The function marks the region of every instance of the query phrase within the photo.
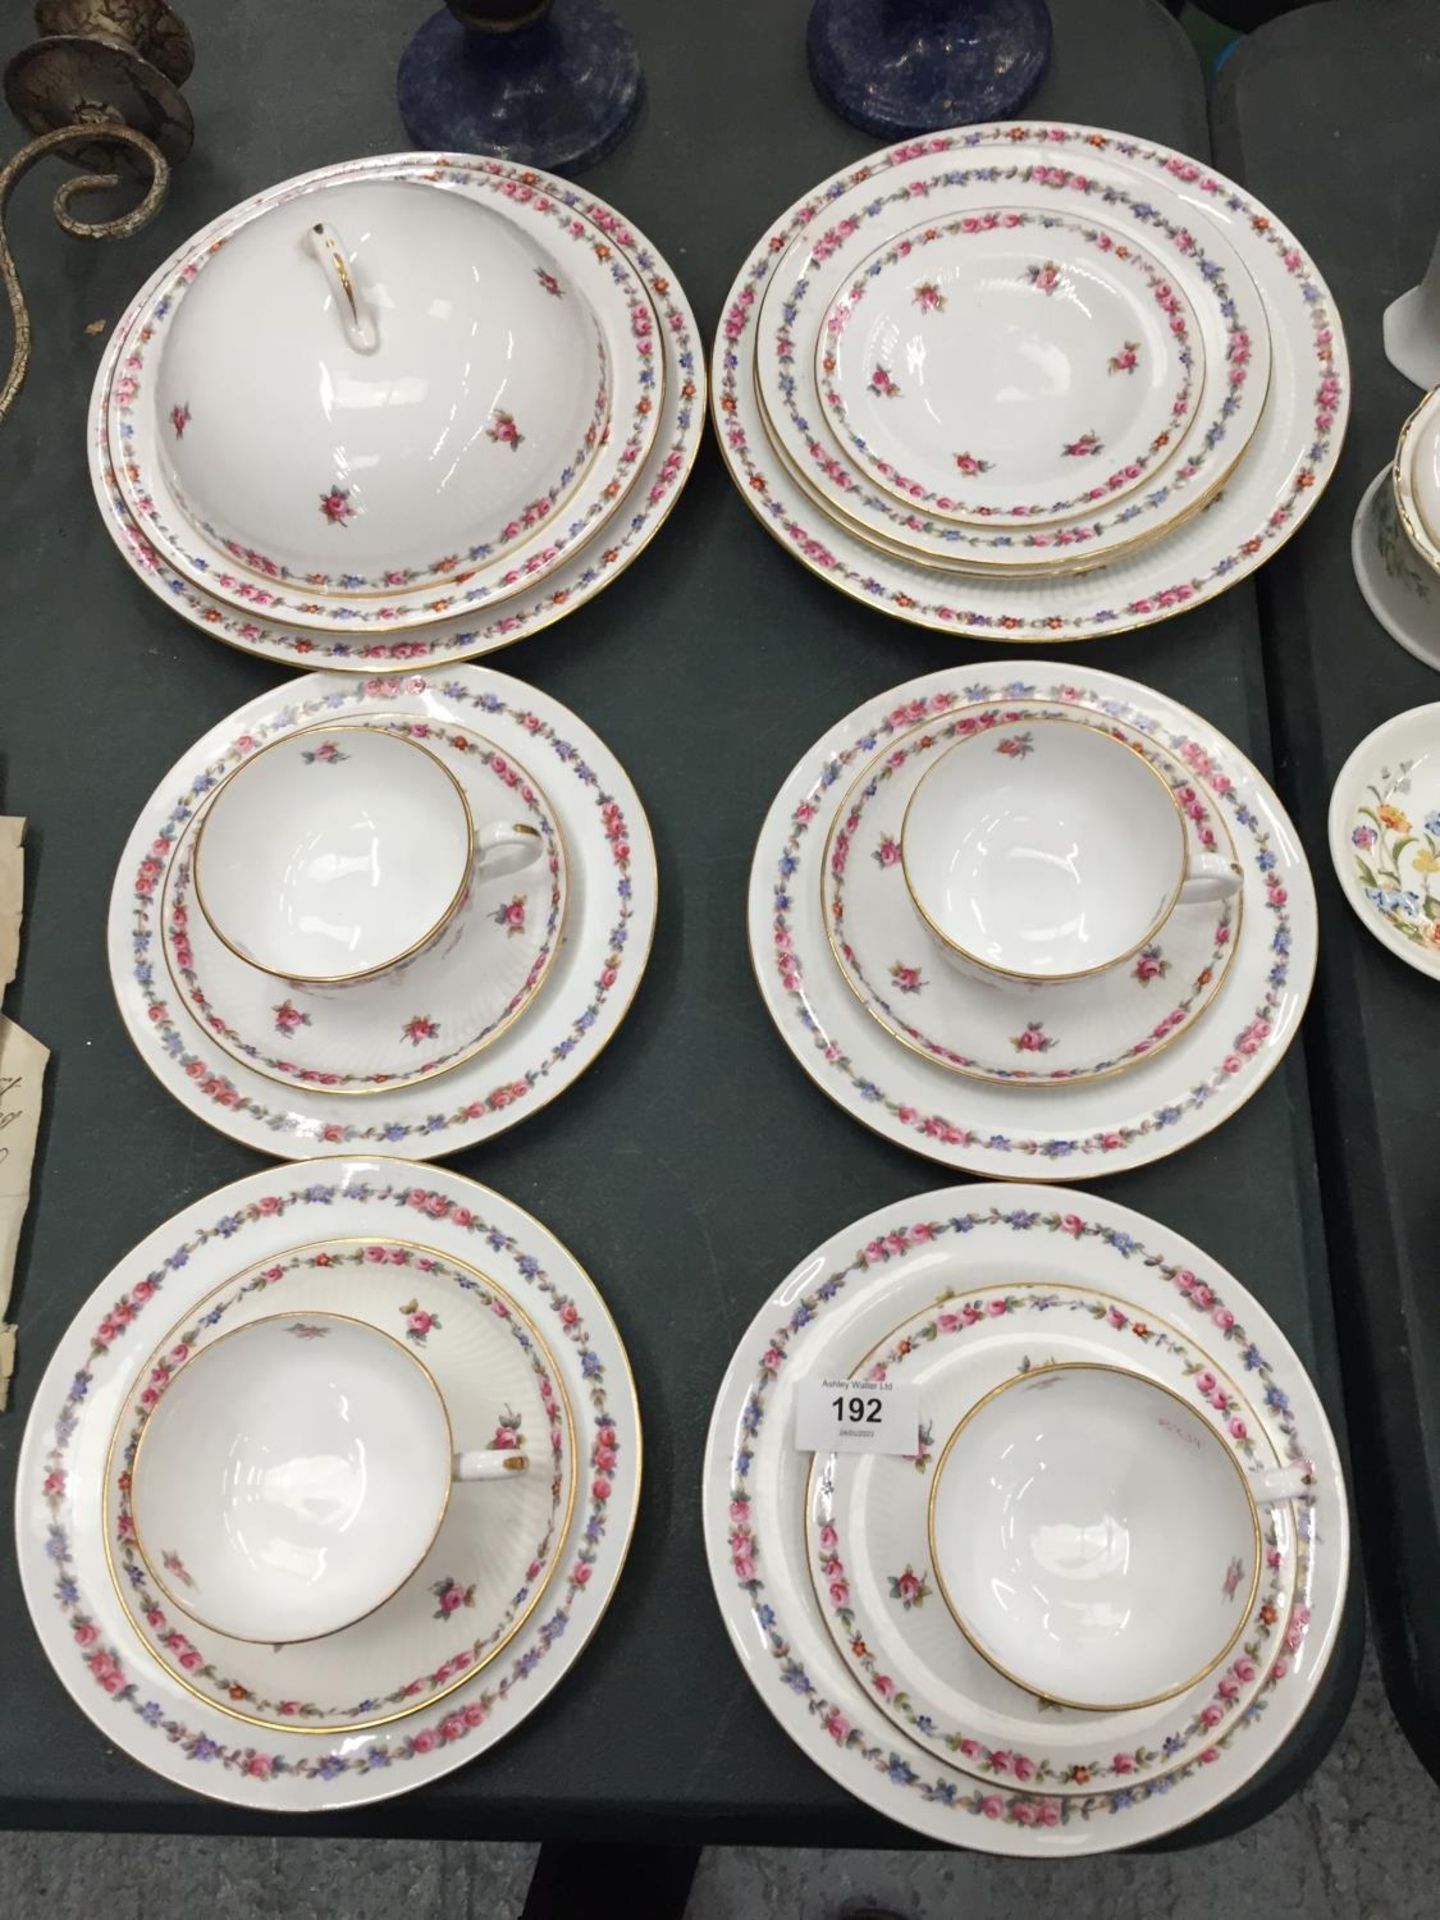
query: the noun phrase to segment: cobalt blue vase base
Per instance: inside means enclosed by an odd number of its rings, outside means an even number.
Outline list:
[[[605,0],[556,0],[536,23],[505,33],[466,29],[447,10],[438,11],[417,31],[402,55],[397,77],[397,101],[408,135],[417,149],[484,153],[559,173],[575,173],[599,161],[621,141],[636,117],[643,94],[642,76],[633,38]]]
[[[807,47],[811,77],[818,92],[844,119],[887,140],[1010,116],[1025,102],[1043,77],[1050,59],[1052,30],[1047,0],[907,0],[815,0],[809,19]]]

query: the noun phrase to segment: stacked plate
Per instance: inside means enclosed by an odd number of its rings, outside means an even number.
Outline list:
[[[744,497],[783,545],[847,593],[916,623],[998,638],[1073,638],[1150,623],[1217,594],[1260,564],[1301,523],[1331,475],[1348,410],[1348,372],[1342,336],[1322,279],[1283,227],[1227,181],[1171,150],[1089,129],[1021,124],[968,128],[897,146],[832,179],[793,207],[766,236],[735,281],[715,349],[712,387],[723,451]]]
[[[110,536],[147,584],[214,637],[284,662],[361,670],[461,659],[538,629],[598,591],[642,549],[673,504],[693,462],[704,407],[690,308],[661,259],[608,207],[548,177],[498,161],[405,154],[337,165],[271,188],[196,234],[144,287],[116,329],[96,380],[90,419],[91,474]]]
[[[557,1240],[513,1203],[444,1170],[361,1156],[294,1175],[275,1167],[195,1203],[122,1259],[66,1332],[38,1392],[19,1465],[18,1555],[31,1616],[59,1676],[108,1740],[171,1780],[235,1804],[286,1812],[358,1805],[417,1787],[486,1750],[540,1702],[578,1656],[613,1593],[627,1550],[639,1492],[641,1430],[625,1349],[593,1283]]]
[[[625,1016],[646,964],[657,910],[655,857],[643,806],[607,746],[557,701],[485,668],[461,665],[433,675],[306,676],[249,703],[200,739],[164,777],[136,822],[118,869],[108,917],[111,974],[122,1016],[141,1055],[165,1087],[209,1123],[264,1152],[298,1158],[348,1149],[429,1158],[492,1136],[548,1103],[596,1059]]]
[[[953,1188],[885,1209],[845,1229],[799,1264],[761,1309],[731,1362],[712,1419],[705,1468],[704,1522],[712,1581],[737,1654],[765,1703],[804,1752],[861,1800],[932,1839],[997,1852],[1051,1856],[1127,1847],[1189,1822],[1227,1797],[1272,1757],[1298,1721],[1323,1672],[1340,1621],[1348,1571],[1348,1518],[1340,1460],[1315,1388],[1259,1302],[1203,1253],[1151,1219],[1078,1192],[1010,1185]]]
[[[1276,796],[1251,764],[1214,727],[1148,687],[1099,672],[1066,677],[1045,662],[1001,662],[925,677],[865,703],[821,737],[784,783],[759,834],[748,899],[751,954],[766,1007],[802,1068],[849,1114],[895,1141],[954,1167],[996,1176],[1046,1178],[1139,1165],[1178,1150],[1223,1122],[1265,1081],[1296,1034],[1314,974],[1317,930],[1313,886],[1302,848]]]

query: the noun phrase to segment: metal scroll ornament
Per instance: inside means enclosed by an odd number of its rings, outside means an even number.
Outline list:
[[[40,160],[53,152],[86,170],[58,187],[52,208],[59,227],[79,239],[125,239],[149,223],[167,196],[171,167],[186,156],[193,142],[193,118],[179,89],[193,68],[193,45],[183,21],[161,0],[37,0],[35,18],[41,37],[14,55],[3,73],[5,99],[21,124],[35,136],[0,169],[0,273],[13,321],[12,361],[0,392],[0,422],[6,417],[27,377],[32,335],[30,318],[4,230],[8,201],[19,180]],[[119,186],[125,178],[146,183],[143,197],[125,213],[95,222],[78,217],[71,209],[78,196]]]

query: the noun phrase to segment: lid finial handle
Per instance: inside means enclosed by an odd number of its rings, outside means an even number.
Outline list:
[[[362,299],[351,272],[345,250],[333,229],[325,222],[317,222],[309,230],[308,239],[311,250],[330,282],[338,313],[350,344],[360,353],[373,353],[379,345],[378,327],[371,309]]]

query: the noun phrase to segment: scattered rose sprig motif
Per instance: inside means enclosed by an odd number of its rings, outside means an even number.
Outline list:
[[[525,436],[521,433],[513,415],[507,410],[496,408],[485,430],[487,438],[495,443],[507,446],[514,452],[524,443]]]
[[[323,518],[331,525],[342,527],[357,514],[358,510],[350,501],[349,490],[335,486],[319,497],[319,507]]]
[[[427,1343],[429,1335],[442,1329],[441,1316],[432,1310],[422,1309],[417,1297],[413,1297],[398,1308],[405,1322],[405,1338],[413,1344],[424,1347]]]
[[[1046,1053],[1057,1043],[1056,1039],[1045,1031],[1043,1020],[1028,1022],[1021,1033],[1010,1036],[1010,1045],[1019,1053]]]
[[[452,1577],[447,1576],[433,1583],[430,1590],[436,1601],[436,1607],[433,1617],[438,1620],[444,1620],[463,1607],[472,1609],[475,1604],[476,1587],[473,1583],[463,1587]]]
[[[926,1572],[917,1574],[908,1562],[900,1575],[887,1575],[890,1598],[900,1604],[905,1611],[921,1607],[932,1591]]]

